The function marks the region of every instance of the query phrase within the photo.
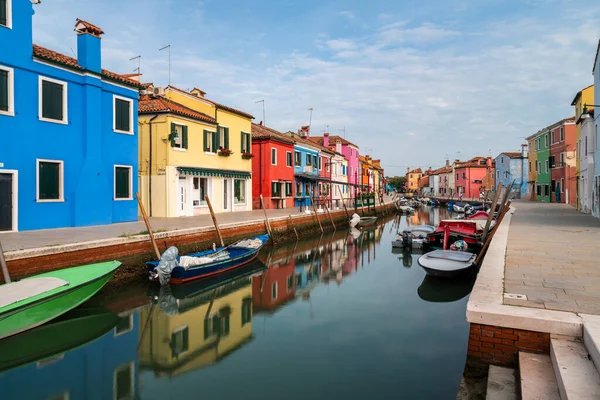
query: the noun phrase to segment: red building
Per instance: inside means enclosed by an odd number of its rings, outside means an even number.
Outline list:
[[[253,174],[252,178],[253,209],[260,209],[260,197],[262,193],[265,209],[294,207],[294,158],[294,140],[287,136],[275,130],[262,125],[252,123],[252,166]]]
[[[456,163],[454,168],[455,178],[455,186],[457,195],[461,194],[465,198],[479,198],[480,193],[484,190],[488,190],[492,188],[487,186],[484,181],[489,181],[489,179],[493,174],[493,165],[491,157],[475,157],[467,161]]]
[[[278,266],[272,265],[261,274],[257,275],[252,278],[252,300],[254,313],[258,313],[263,312],[272,313],[295,297],[294,258],[291,256],[291,260],[284,258],[284,263]]]
[[[572,204],[576,204],[576,166],[575,161],[576,131],[575,116],[564,120],[550,128],[550,153],[549,164],[551,169],[550,174],[551,183],[550,187],[551,193],[551,202],[555,202]]]

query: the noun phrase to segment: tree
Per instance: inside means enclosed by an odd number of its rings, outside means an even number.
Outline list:
[[[406,188],[405,189],[406,181],[406,177],[404,176],[396,176],[394,177],[387,177],[386,179],[388,184],[399,192],[405,192]]]

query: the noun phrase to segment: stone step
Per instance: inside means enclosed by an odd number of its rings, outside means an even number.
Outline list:
[[[517,400],[518,398],[516,391],[516,379],[515,370],[513,369],[490,365],[489,367],[486,397],[487,400]]]
[[[567,400],[600,399],[600,375],[596,369],[586,348],[582,343],[563,340],[551,339],[551,357],[558,385],[560,395],[562,400]]]
[[[560,400],[560,396],[551,358],[547,355],[543,355],[530,353],[519,352],[519,364],[521,391],[521,396],[522,400]]]
[[[600,370],[600,316],[582,315],[583,319],[584,319],[583,334],[584,343],[594,364],[595,364],[597,370]]]

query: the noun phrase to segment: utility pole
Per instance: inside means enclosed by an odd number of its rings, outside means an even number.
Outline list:
[[[161,51],[167,49],[168,49],[168,81],[169,87],[171,84],[171,45],[169,44],[159,49],[159,51]]]
[[[263,98],[262,100],[256,101],[255,104],[258,103],[262,103],[262,108],[263,118],[262,123],[263,121],[263,126],[266,126],[265,108],[265,102]]]
[[[308,110],[310,111],[309,118],[309,133],[310,135],[310,131],[312,120],[313,107],[310,107]]]

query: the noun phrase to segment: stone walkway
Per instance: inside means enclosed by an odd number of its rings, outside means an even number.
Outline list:
[[[514,201],[513,205],[515,209],[510,226],[506,256],[504,291],[504,304],[592,314],[600,314],[600,220],[579,212],[570,205],[541,203],[525,201]],[[526,295],[528,300],[510,299],[506,297],[506,293]]]

